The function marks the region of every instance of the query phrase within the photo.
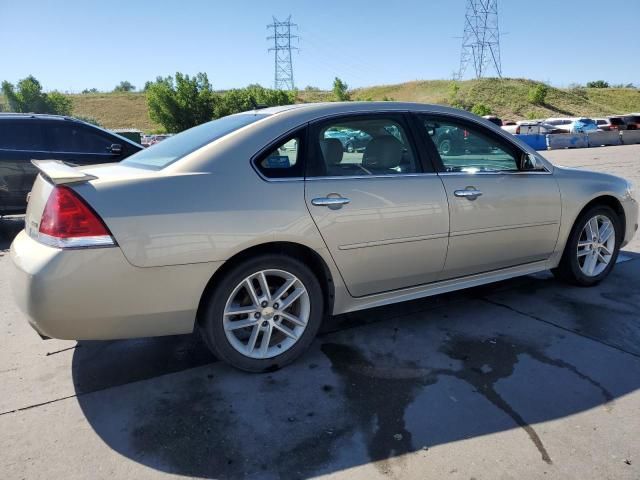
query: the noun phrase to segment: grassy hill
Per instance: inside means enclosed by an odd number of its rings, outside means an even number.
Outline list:
[[[585,88],[561,89],[550,87],[545,104],[541,106],[532,105],[528,100],[528,91],[538,83],[523,79],[483,79],[456,82],[457,87],[453,87],[454,82],[448,80],[416,81],[393,85],[383,85],[356,89],[351,92],[353,100],[389,100],[444,104],[449,105],[456,103],[469,108],[478,104],[486,105],[495,114],[506,120],[514,120],[555,116],[596,116],[634,112],[640,111],[640,89],[592,89]],[[147,132],[158,131],[162,128],[150,120],[144,93],[98,93],[69,95],[73,103],[73,115],[96,118],[105,128],[137,128]],[[298,100],[302,102],[329,101],[334,98],[331,92],[316,90],[299,92]],[[4,100],[0,96],[0,105]]]

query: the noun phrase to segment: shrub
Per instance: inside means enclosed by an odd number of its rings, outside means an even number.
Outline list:
[[[594,81],[588,82],[586,83],[587,88],[608,88],[610,87],[609,83],[603,80],[596,80],[598,81]]]
[[[479,103],[474,105],[471,109],[471,113],[472,113],[479,116],[483,116],[492,114],[492,110],[487,106],[485,104]]]
[[[541,84],[537,84],[537,85],[529,89],[528,95],[528,99],[531,104],[538,105],[544,105],[545,103],[547,94],[549,89],[547,85]]]
[[[350,96],[348,92],[348,85],[339,78],[335,77],[333,85],[333,92],[335,97],[337,101],[350,101]]]

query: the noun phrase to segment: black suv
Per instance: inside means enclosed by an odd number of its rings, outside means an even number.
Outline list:
[[[72,118],[52,115],[33,114],[1,113],[0,118],[0,216],[12,214],[23,214],[26,210],[27,196],[35,180],[38,171],[31,163],[31,159],[50,159],[61,160],[71,164],[82,165],[117,162],[141,150],[143,147],[125,138],[92,125]]]

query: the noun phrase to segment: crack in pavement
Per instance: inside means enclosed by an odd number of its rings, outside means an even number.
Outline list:
[[[555,323],[533,314],[528,313],[520,310],[507,304],[503,303],[484,297],[478,297],[478,299],[495,306],[501,307],[509,310],[513,312],[557,328],[576,335],[593,341],[600,344],[640,359],[640,355],[636,353],[628,351],[616,345],[607,342],[592,336],[587,335],[567,327]]]

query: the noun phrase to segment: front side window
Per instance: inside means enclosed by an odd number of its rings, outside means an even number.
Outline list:
[[[108,154],[112,143],[111,139],[93,132],[83,126],[62,121],[51,122],[47,126],[47,134],[49,138],[50,150],[56,152],[88,153],[99,154]]]
[[[357,176],[392,175],[417,172],[417,162],[404,127],[395,119],[377,115],[368,117],[347,118],[326,122],[312,129],[311,138],[314,161],[307,176]]]
[[[518,171],[518,155],[515,148],[496,138],[488,131],[479,126],[471,126],[461,122],[437,117],[421,116],[420,122],[423,132],[434,145],[441,159],[445,172],[465,172],[463,173]]]

